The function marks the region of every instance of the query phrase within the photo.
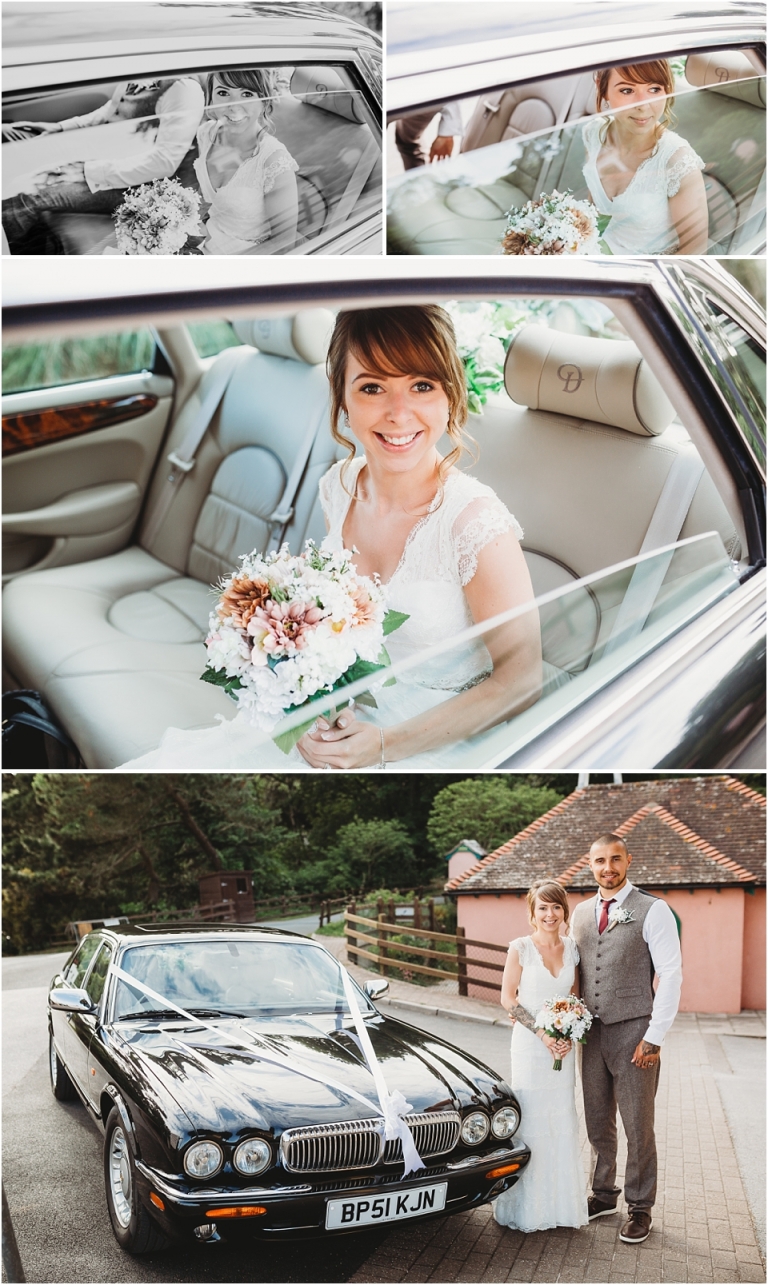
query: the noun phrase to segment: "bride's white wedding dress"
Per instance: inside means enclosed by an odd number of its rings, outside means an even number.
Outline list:
[[[521,1105],[520,1135],[531,1148],[531,1160],[516,1185],[500,1195],[494,1203],[494,1217],[498,1223],[526,1232],[562,1226],[578,1227],[588,1222],[586,1182],[581,1162],[575,1096],[576,1047],[563,1059],[561,1071],[554,1071],[552,1054],[538,1037],[518,1022],[514,1027],[511,1044],[511,1086]],[[550,973],[530,936],[513,941],[523,969],[518,991],[518,1001],[534,1018],[547,1000],[571,993],[579,956],[575,941],[565,936],[563,968],[556,978]]]
[[[679,248],[679,238],[670,212],[669,199],[678,193],[683,179],[691,172],[704,169],[704,163],[686,140],[670,130],[665,130],[651,156],[641,163],[625,190],[612,198],[606,194],[597,167],[597,161],[611,117],[599,115],[587,120],[583,127],[583,140],[586,157],[583,173],[593,201],[599,213],[610,215],[611,219],[603,238],[613,254],[651,255],[673,253]]]
[[[214,188],[208,171],[207,156],[223,123],[217,119],[202,122],[197,134],[198,156],[193,163],[204,200],[210,205],[205,224],[207,239],[203,246],[203,254],[216,255],[245,253],[266,239],[271,234],[264,198],[273,189],[276,179],[285,172],[298,170],[299,166],[282,143],[266,132],[261,136],[256,154],[245,159],[230,179],[218,188]]]
[[[441,499],[438,492],[427,514],[416,523],[408,537],[399,564],[386,586],[388,607],[408,614],[408,620],[387,638],[387,649],[394,663],[417,655],[440,641],[453,639],[474,622],[463,589],[474,576],[480,551],[492,540],[512,529],[519,540],[523,530],[494,492],[471,476],[454,470],[447,477]],[[311,770],[296,749],[286,756],[239,712],[233,719],[204,730],[168,729],[157,749],[122,766],[119,770],[281,770]],[[357,716],[385,727],[410,719],[484,679],[493,667],[484,641],[475,639],[404,673],[393,686],[376,690],[377,709],[361,709]],[[353,459],[341,483],[341,464],[334,465],[320,481],[320,497],[329,529],[322,548],[343,550],[343,527],[364,457]],[[391,766],[421,769],[462,765],[467,743],[473,744],[485,734],[431,752],[421,753]],[[545,666],[545,678],[550,687],[568,679],[550,666]]]

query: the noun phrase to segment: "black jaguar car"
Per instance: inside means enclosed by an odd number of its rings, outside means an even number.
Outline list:
[[[406,1177],[401,1138],[387,1138],[377,1092],[337,961],[319,944],[287,931],[228,925],[183,928],[108,927],[85,936],[48,992],[52,1092],[61,1101],[79,1096],[104,1133],[104,1166],[107,1202],[115,1238],[134,1255],[159,1249],[170,1240],[257,1236],[269,1239],[322,1235],[450,1213],[482,1204],[516,1182],[531,1157],[529,1148],[515,1136],[520,1123],[520,1106],[507,1083],[482,1063],[436,1037],[380,1013],[371,1000],[388,988],[383,979],[351,987],[389,1093],[407,1098],[406,1120],[422,1166]]]

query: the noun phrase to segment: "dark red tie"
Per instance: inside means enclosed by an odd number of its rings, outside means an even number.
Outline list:
[[[601,910],[598,927],[599,934],[602,935],[606,928],[608,923],[609,913],[609,909],[614,903],[616,899],[602,900]]]

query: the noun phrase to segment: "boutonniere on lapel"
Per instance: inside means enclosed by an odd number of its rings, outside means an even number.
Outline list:
[[[607,931],[609,931],[618,924],[634,922],[634,912],[621,907],[619,907],[610,912]]]

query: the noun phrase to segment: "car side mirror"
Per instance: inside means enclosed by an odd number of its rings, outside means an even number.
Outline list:
[[[384,979],[366,980],[364,986],[364,990],[369,999],[375,1001],[385,994],[389,989],[389,982]]]
[[[48,998],[50,1007],[59,1010],[72,1013],[90,1013],[95,1011],[95,1007],[87,993],[84,989],[67,987],[60,987],[49,992]]]

